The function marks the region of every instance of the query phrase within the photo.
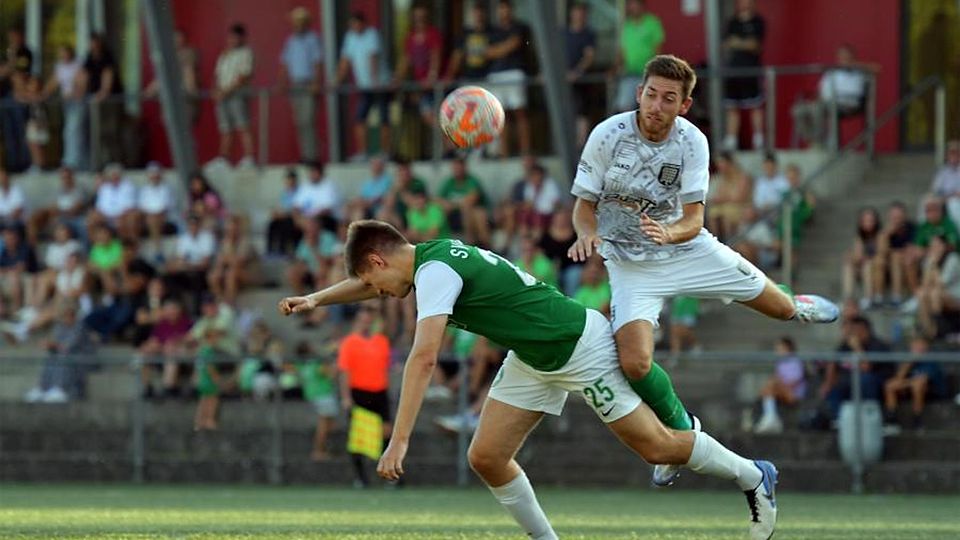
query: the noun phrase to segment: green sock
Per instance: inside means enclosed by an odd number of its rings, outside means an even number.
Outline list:
[[[692,426],[689,416],[684,406],[677,395],[668,374],[654,361],[651,368],[646,376],[638,380],[628,379],[630,385],[646,404],[652,409],[663,424],[670,428],[678,430],[691,430]]]

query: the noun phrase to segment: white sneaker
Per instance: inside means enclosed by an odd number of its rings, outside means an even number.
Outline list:
[[[228,169],[230,168],[230,163],[224,156],[219,156],[205,163],[205,168]]]
[[[65,403],[70,400],[67,395],[61,388],[57,387],[53,387],[46,392],[41,400],[45,403]]]
[[[660,487],[665,487],[673,484],[679,476],[681,471],[682,465],[677,465],[657,464],[654,468],[652,479],[653,484]],[[699,419],[694,415],[688,412],[692,425],[692,431],[697,432],[701,431],[702,425]]]
[[[479,417],[471,412],[461,414],[442,416],[435,419],[435,423],[444,430],[454,433],[473,433],[478,425]]]
[[[253,156],[245,156],[237,163],[237,167],[245,169],[251,169],[256,167],[256,162]]]
[[[750,540],[769,540],[774,534],[777,518],[777,509],[775,487],[778,481],[778,472],[775,466],[767,461],[753,461],[763,475],[760,483],[755,489],[744,492],[750,511]]]
[[[759,434],[778,434],[783,432],[783,424],[781,418],[775,414],[770,415],[763,415],[754,428],[754,433]]]
[[[46,393],[42,389],[38,387],[34,387],[29,390],[24,396],[24,400],[29,403],[36,403],[41,401]]]
[[[425,393],[425,400],[436,401],[448,400],[452,397],[452,393],[448,387],[440,385],[429,386]]]
[[[814,295],[796,295],[793,297],[795,306],[795,317],[802,322],[811,323],[830,323],[836,321],[839,316],[839,308],[832,302],[820,296]]]

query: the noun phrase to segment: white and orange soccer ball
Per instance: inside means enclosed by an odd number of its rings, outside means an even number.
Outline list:
[[[501,103],[492,93],[478,86],[463,86],[450,93],[441,104],[439,114],[440,127],[446,136],[459,148],[477,147],[495,140],[503,130],[505,114]]]

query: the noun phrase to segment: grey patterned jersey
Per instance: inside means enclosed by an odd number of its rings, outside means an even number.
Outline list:
[[[612,116],[595,127],[584,148],[572,189],[573,195],[597,203],[598,234],[603,240],[599,253],[606,259],[640,261],[665,259],[710,243],[705,241],[710,235],[704,227],[697,236],[683,244],[658,245],[643,234],[640,226],[642,213],[664,224],[674,223],[682,217],[684,204],[695,202],[705,203],[709,177],[709,149],[706,137],[698,128],[682,117],[677,117],[667,139],[658,143],[649,142],[640,134],[636,118],[637,110]]]

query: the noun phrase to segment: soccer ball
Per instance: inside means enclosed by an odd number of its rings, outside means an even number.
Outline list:
[[[503,129],[505,114],[501,103],[492,93],[478,86],[465,86],[457,89],[448,95],[440,105],[439,124],[445,135],[459,148],[476,147],[493,141]]]

